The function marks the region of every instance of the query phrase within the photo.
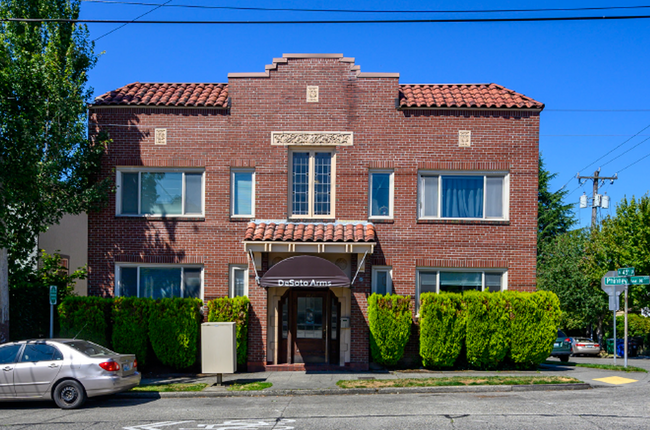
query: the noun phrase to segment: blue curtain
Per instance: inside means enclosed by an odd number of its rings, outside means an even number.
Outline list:
[[[470,176],[442,176],[442,217],[465,218],[483,218],[483,194],[484,180],[483,176],[474,177]]]

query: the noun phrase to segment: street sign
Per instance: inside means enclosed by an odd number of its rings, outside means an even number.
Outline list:
[[[57,286],[53,285],[51,287],[50,285],[49,296],[50,304],[52,305],[56,305],[57,303]]]
[[[631,276],[630,279],[630,284],[633,285],[646,285],[650,284],[650,276]]]
[[[604,277],[604,285],[607,286],[624,286],[628,285],[628,281],[627,277]]]
[[[633,268],[620,268],[618,269],[617,270],[618,276],[634,276],[635,274],[635,269]]]

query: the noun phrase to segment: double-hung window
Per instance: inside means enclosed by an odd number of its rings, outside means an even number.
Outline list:
[[[120,169],[117,174],[117,214],[135,216],[204,216],[204,170],[190,169],[139,169]]]
[[[332,150],[295,150],[290,153],[290,212],[292,217],[309,217],[330,218],[334,216],[334,195],[335,157]]]
[[[247,265],[230,265],[230,280],[229,295],[230,297],[247,296],[248,294],[248,269]]]
[[[253,169],[233,169],[231,172],[231,215],[234,217],[247,217],[249,218],[254,216],[255,186],[255,174]]]
[[[496,292],[506,289],[506,271],[497,269],[495,270],[472,270],[446,269],[442,270],[423,268],[417,270],[417,303],[419,303],[421,293],[431,292],[435,293],[444,292],[449,292],[460,293],[471,290]]]
[[[123,264],[117,266],[116,271],[117,288],[116,296],[131,297],[147,297],[155,299],[178,297],[201,298],[202,282],[202,266],[161,265],[145,265]]]
[[[462,219],[462,218],[503,220],[507,219],[508,174],[502,173],[494,173],[484,174],[476,173],[450,174],[430,173],[420,172],[419,177],[419,219],[441,218]]]
[[[372,271],[372,293],[375,293],[383,295],[388,294],[392,294],[392,268],[388,266],[373,266]]]
[[[394,182],[394,173],[391,171],[370,171],[369,176],[369,218],[388,219],[393,218]]]

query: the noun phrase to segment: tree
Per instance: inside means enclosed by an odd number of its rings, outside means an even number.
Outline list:
[[[64,213],[77,213],[95,208],[104,200],[110,185],[107,181],[97,182],[96,177],[107,139],[99,136],[90,141],[86,127],[87,106],[91,93],[86,87],[88,70],[93,67],[97,59],[86,27],[70,23],[16,22],[0,21],[0,247],[7,250],[8,265],[10,278],[33,257],[36,236],[50,225],[57,223]],[[75,19],[79,16],[80,0],[0,0],[0,18]],[[0,279],[0,331],[6,335],[8,324],[7,281]]]
[[[587,253],[588,259],[587,272],[592,284],[600,286],[601,279],[607,271],[611,271],[625,267],[634,267],[637,274],[642,275],[650,275],[650,197],[646,195],[637,200],[633,197],[629,202],[625,197],[617,207],[615,216],[608,216],[594,229]],[[629,287],[629,303],[632,308],[640,309],[650,306],[650,287],[646,285],[635,285]]]
[[[537,288],[554,292],[560,299],[562,314],[561,326],[567,329],[581,329],[592,325],[596,325],[599,338],[603,332],[603,321],[608,312],[608,304],[607,297],[600,287],[600,283],[595,284],[589,274],[589,265],[588,250],[591,246],[591,232],[585,229],[566,232],[548,240],[538,256],[538,265]]]
[[[567,232],[574,225],[576,221],[572,210],[573,204],[565,204],[564,199],[569,191],[561,189],[554,192],[549,191],[550,183],[557,175],[556,172],[552,174],[544,168],[544,164],[543,159],[540,154],[539,162],[538,185],[538,238],[537,242],[538,250],[538,256],[541,252],[542,248],[550,239]]]

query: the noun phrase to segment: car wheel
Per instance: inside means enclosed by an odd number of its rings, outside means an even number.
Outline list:
[[[569,360],[569,355],[562,355],[564,356],[559,356],[560,361],[563,362],[568,362]]]
[[[80,383],[74,380],[64,380],[57,385],[54,390],[54,400],[57,405],[58,406],[63,409],[74,409],[82,406],[86,399],[86,394],[84,388]]]

